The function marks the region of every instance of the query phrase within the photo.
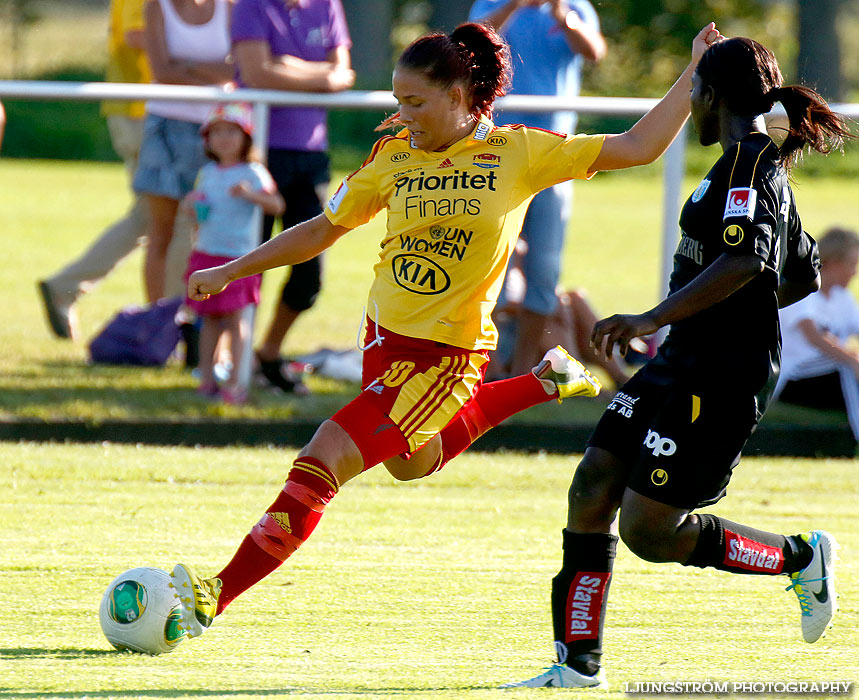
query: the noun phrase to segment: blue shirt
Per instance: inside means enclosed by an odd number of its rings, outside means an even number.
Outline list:
[[[513,69],[513,78],[510,94],[579,96],[583,57],[574,51],[567,41],[563,30],[554,18],[547,2],[539,6],[519,8],[505,24],[501,33],[510,45]],[[493,119],[498,124],[520,123],[563,133],[574,133],[577,115],[572,112],[541,113],[527,112],[499,111]],[[511,0],[477,0],[472,6],[469,16],[469,21],[481,21]],[[590,27],[599,30],[599,20],[596,12],[588,0],[569,0],[568,5]]]
[[[195,203],[199,224],[195,249],[210,255],[237,258],[259,246],[261,233],[259,225],[254,225],[254,213],[257,206],[243,198],[231,195],[229,191],[232,186],[247,180],[252,190],[274,192],[276,187],[268,171],[259,163],[243,163],[224,168],[211,161],[201,168],[195,187],[196,199]]]

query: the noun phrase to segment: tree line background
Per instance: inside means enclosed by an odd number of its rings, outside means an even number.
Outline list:
[[[801,81],[814,86],[831,101],[859,101],[859,2],[855,0],[594,0],[610,50],[603,62],[585,70],[583,94],[611,96],[661,96],[688,60],[691,37],[712,18],[727,35],[748,35],[762,42],[776,53],[788,82]],[[103,47],[109,0],[0,0],[0,78],[102,80],[105,55]],[[467,18],[471,0],[343,0],[354,45],[352,52],[360,89],[390,89],[390,72],[397,55],[413,38],[429,30],[449,31]],[[114,158],[96,104],[8,101],[9,124],[3,156],[56,157],[108,159]],[[372,113],[331,113],[332,140],[348,149],[363,151],[374,138],[372,129],[383,115]],[[582,130],[612,130],[624,126],[615,119],[590,117],[582,121]],[[97,43],[88,49],[75,35],[93,34]],[[52,22],[61,27],[59,38],[50,32]]]

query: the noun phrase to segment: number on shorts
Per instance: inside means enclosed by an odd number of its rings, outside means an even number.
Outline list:
[[[411,361],[394,361],[381,379],[382,384],[388,387],[397,387],[406,381],[415,367],[415,363]]]

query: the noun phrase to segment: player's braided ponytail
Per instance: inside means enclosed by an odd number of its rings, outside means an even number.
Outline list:
[[[812,89],[804,86],[782,86],[783,79],[776,59],[770,50],[750,38],[736,37],[712,45],[703,55],[696,70],[703,83],[712,87],[731,112],[740,116],[753,117],[769,112],[777,101],[784,106],[790,125],[787,135],[779,150],[779,160],[787,168],[794,164],[806,146],[824,154],[842,146],[843,140],[850,135],[841,118],[831,110],[823,98]]]

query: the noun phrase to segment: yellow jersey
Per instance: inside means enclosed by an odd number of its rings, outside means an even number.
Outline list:
[[[588,170],[602,148],[604,135],[566,135],[517,125],[498,127],[483,116],[470,135],[442,151],[428,152],[412,147],[407,129],[379,140],[362,166],[343,181],[324,209],[330,223],[352,229],[367,222],[382,209],[387,209],[387,226],[369,295],[368,314],[378,325],[405,336],[432,340],[471,350],[494,350],[498,335],[491,318],[509,260],[531,199],[541,190],[566,180],[593,176]]]
[[[141,31],[145,28],[143,11],[145,0],[112,0],[110,8],[108,39],[108,61],[105,78],[108,82],[131,83],[151,83],[151,73],[144,49],[131,48],[126,41],[126,33],[130,31]],[[119,115],[142,119],[145,113],[145,106],[143,101],[132,102],[106,101],[102,103],[101,113],[105,116]]]

